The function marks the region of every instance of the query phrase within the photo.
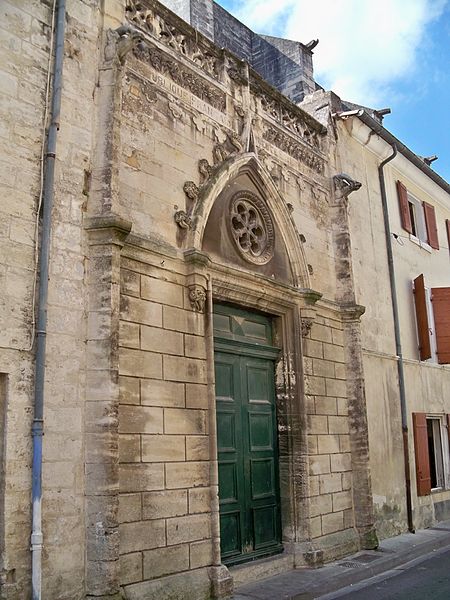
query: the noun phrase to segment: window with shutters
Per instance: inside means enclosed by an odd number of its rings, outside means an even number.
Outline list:
[[[435,210],[433,206],[426,202],[421,202],[410,193],[402,182],[397,181],[397,189],[402,227],[410,234],[410,240],[414,242],[431,253],[432,248],[439,249]]]
[[[419,357],[422,362],[428,360],[442,364],[450,364],[450,287],[428,288],[425,284],[424,275],[419,275],[413,282],[414,302],[415,306],[418,342]]]
[[[413,413],[413,427],[416,471],[417,493],[420,496],[428,495],[432,492],[450,488],[449,467],[450,463],[449,444],[449,431],[450,415],[429,415],[425,413]]]

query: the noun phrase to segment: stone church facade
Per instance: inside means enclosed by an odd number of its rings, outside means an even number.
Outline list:
[[[49,282],[42,492],[42,598],[208,599],[228,597],[236,583],[258,576],[257,558],[268,558],[263,569],[275,572],[304,565],[318,565],[361,548],[375,548],[360,326],[364,308],[355,303],[346,197],[358,184],[341,176],[334,132],[293,103],[231,51],[223,49],[158,2],[105,2],[102,10],[93,1],[67,0],[62,97],[57,148]],[[35,232],[40,184],[41,135],[44,114],[51,6],[37,3],[7,3],[8,28],[3,30],[5,132],[2,136],[3,184],[7,192],[2,230],[4,326],[0,364],[1,402],[1,598],[30,598],[31,423],[33,410],[33,299],[35,284]],[[13,148],[7,146],[8,135],[18,141]]]

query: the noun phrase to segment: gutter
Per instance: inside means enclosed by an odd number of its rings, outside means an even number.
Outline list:
[[[44,158],[44,184],[42,200],[42,230],[39,254],[39,264],[40,274],[37,307],[34,406],[34,414],[32,426],[33,454],[32,469],[32,523],[31,542],[32,564],[32,600],[41,600],[42,574],[42,549],[43,545],[42,520],[42,450],[44,403],[44,391],[46,348],[48,286],[49,274],[49,260],[51,241],[51,228],[54,187],[54,180],[57,134],[59,126],[62,84],[62,73],[64,49],[65,14],[66,0],[58,0],[55,30],[56,47],[55,51],[53,85],[50,115],[50,123],[47,140],[47,146]]]
[[[393,153],[378,165],[378,169],[384,224],[390,283],[396,349],[400,402],[404,457],[405,481],[406,504],[407,512],[408,530],[413,533],[415,532],[413,524],[412,510],[411,487],[408,431],[408,420],[406,400],[403,353],[402,352],[398,304],[396,288],[395,272],[392,247],[392,241],[390,227],[384,172],[384,166],[396,157],[398,152],[397,146],[394,142],[392,145]]]
[[[396,147],[399,152],[427,176],[446,192],[450,195],[450,184],[446,181],[432,169],[420,158],[365,111],[356,111],[355,115],[350,115],[348,113],[339,113],[338,117],[347,116],[356,116],[373,131],[391,146]],[[355,111],[351,111],[349,112],[354,113]]]

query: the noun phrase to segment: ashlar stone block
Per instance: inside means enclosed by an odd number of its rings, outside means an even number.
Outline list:
[[[172,545],[199,540],[207,539],[211,537],[210,526],[210,515],[195,515],[197,514],[183,517],[175,518],[167,520],[167,544]]]
[[[209,484],[209,462],[190,462],[188,463],[182,462],[180,463],[170,463],[165,465],[166,479],[166,489],[185,488],[189,488],[201,486],[205,486]]]
[[[127,405],[119,405],[119,433],[163,433],[163,409],[158,407],[154,407]]]
[[[154,519],[188,515],[188,492],[185,490],[165,490],[163,491],[146,493],[142,494],[142,510],[144,519]]]
[[[159,548],[156,550],[145,551],[143,554],[143,567],[144,579],[152,579],[173,573],[189,570],[189,544],[182,544],[184,545],[172,546],[164,548]]]
[[[123,554],[149,549],[159,548],[166,545],[165,524],[165,520],[154,520],[129,523],[124,523],[119,525],[120,553]]]
[[[143,405],[167,407],[184,407],[185,403],[185,387],[183,383],[179,383],[161,380],[154,380],[146,379],[141,381],[141,402]]]
[[[181,435],[142,435],[142,462],[169,462],[184,461],[186,457],[185,442],[185,437]]]

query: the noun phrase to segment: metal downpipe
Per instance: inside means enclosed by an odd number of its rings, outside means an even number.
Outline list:
[[[409,446],[408,435],[408,426],[405,385],[404,370],[400,331],[398,303],[396,288],[395,271],[393,258],[392,243],[385,182],[383,169],[387,163],[394,159],[398,152],[397,147],[394,143],[392,146],[393,152],[388,158],[381,162],[378,168],[384,223],[390,283],[395,336],[400,401],[403,443],[404,457],[406,500],[408,527],[409,532],[414,532],[412,513],[411,485],[410,476]]]
[[[59,128],[62,82],[62,75],[64,48],[65,14],[65,0],[58,0],[55,30],[55,51],[53,85],[51,104],[50,123],[47,140],[47,146],[44,158],[44,184],[42,200],[42,229],[39,253],[39,267],[40,273],[37,307],[35,374],[34,407],[34,415],[32,427],[33,452],[32,471],[32,523],[31,542],[32,564],[32,600],[41,600],[42,572],[42,547],[43,543],[41,506],[42,502],[42,450],[46,345],[48,284],[49,274],[49,260],[51,236],[51,223],[54,189],[54,178],[57,132]]]

